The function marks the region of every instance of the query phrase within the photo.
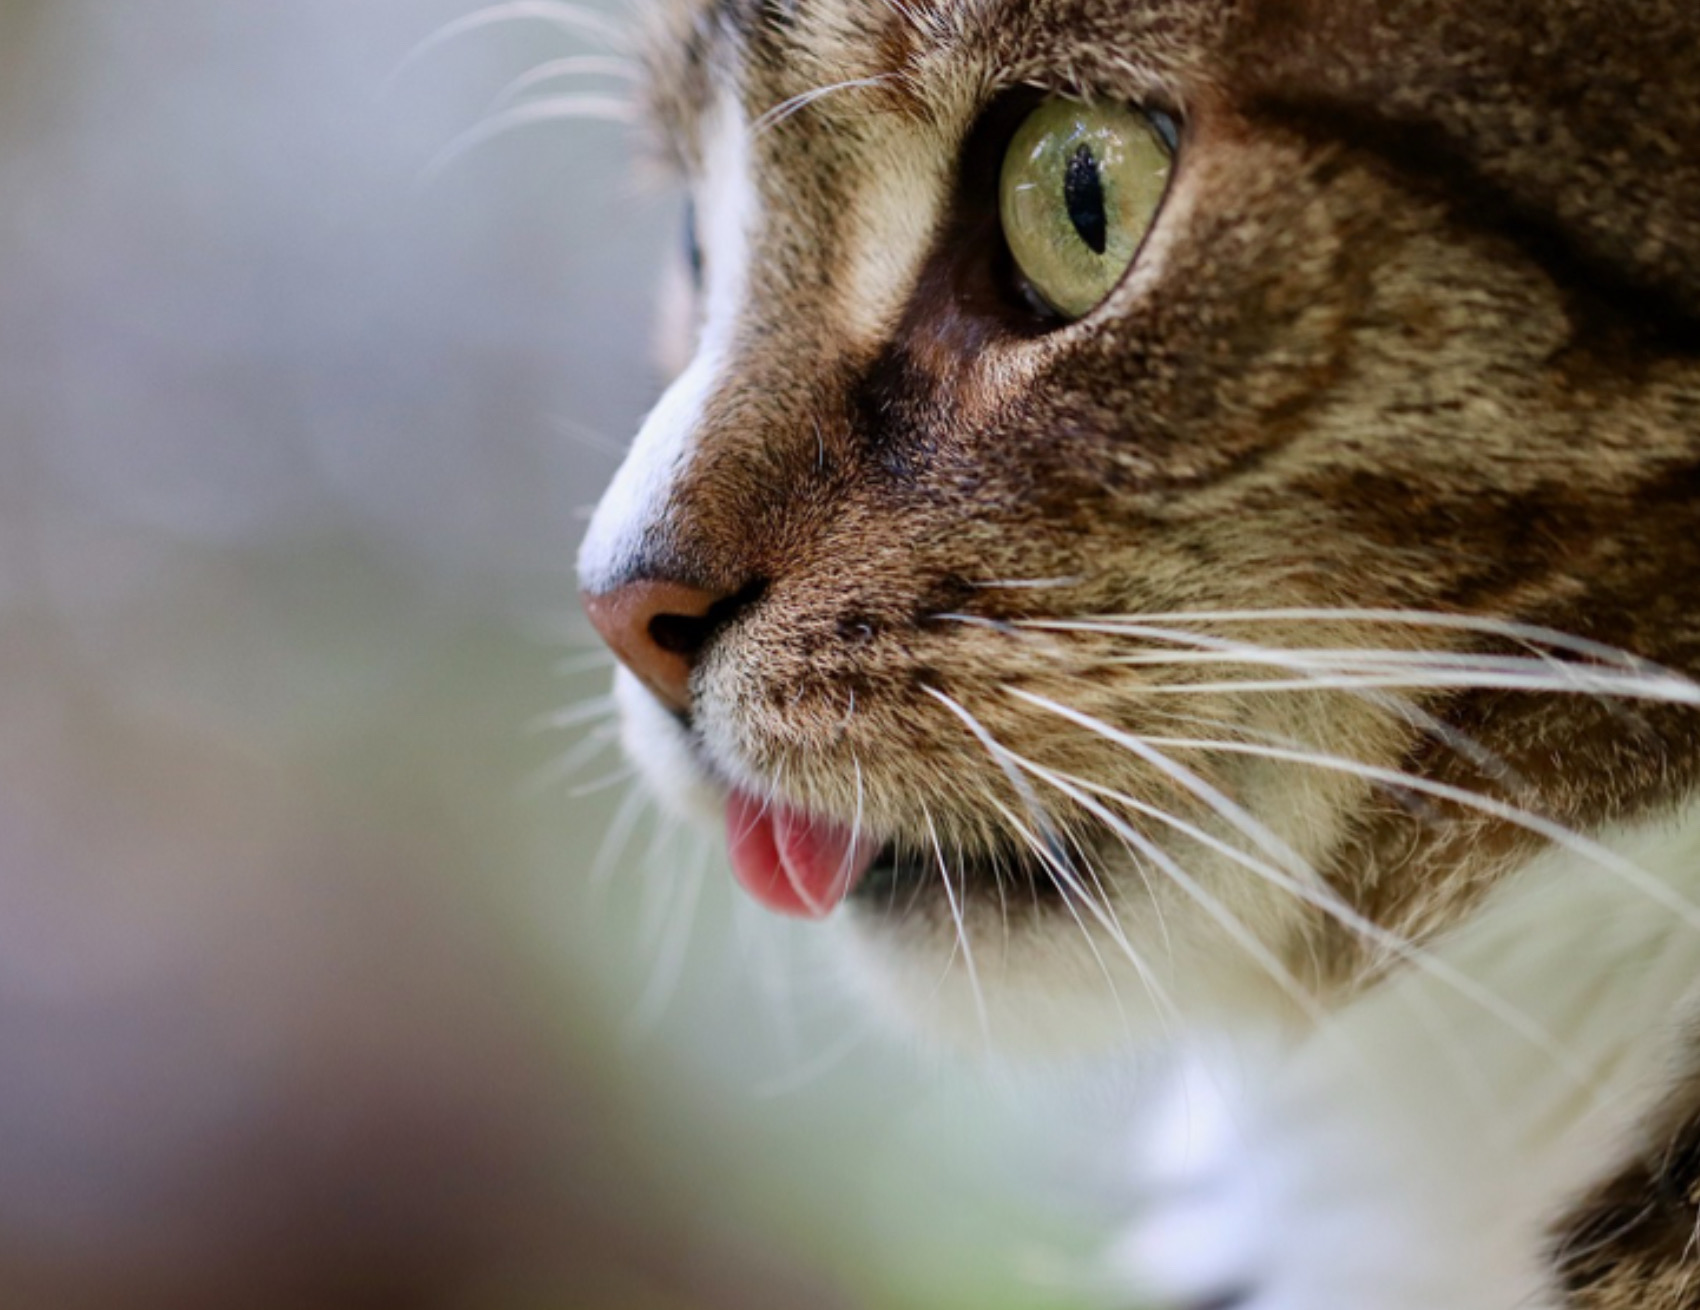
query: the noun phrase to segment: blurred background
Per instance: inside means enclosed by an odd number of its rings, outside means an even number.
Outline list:
[[[1055,1109],[968,1066],[900,1049],[838,998],[816,942],[734,905],[713,840],[658,827],[595,719],[609,671],[584,638],[570,565],[586,511],[656,389],[647,330],[658,257],[678,235],[678,198],[633,184],[632,141],[616,122],[545,122],[498,135],[433,170],[517,78],[548,60],[599,53],[596,32],[528,2],[405,57],[476,6],[453,0],[0,0],[0,1307],[544,1307],[643,1310],[1071,1305],[1069,1260],[1091,1229]],[[617,72],[534,89],[620,94]]]

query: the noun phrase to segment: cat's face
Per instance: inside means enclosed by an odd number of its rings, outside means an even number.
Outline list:
[[[1700,31],[1684,0],[1638,6],[1633,25],[1612,4],[1158,0],[733,0],[667,10],[651,52],[654,117],[689,178],[701,255],[690,361],[649,419],[594,522],[580,564],[593,613],[634,669],[619,684],[630,752],[662,793],[732,817],[740,871],[769,903],[847,917],[870,973],[909,1006],[1044,1031],[1095,1010],[1113,1022],[1263,998],[1304,1006],[1459,918],[1556,823],[1584,831],[1669,800],[1692,785],[1697,747],[1689,711],[1593,694],[1652,687],[1639,667],[1511,625],[1540,625],[1700,671],[1700,371],[1700,112],[1662,87],[1694,87]],[[1055,314],[1012,250],[1002,181],[1013,140],[1057,99],[1088,102],[1157,128],[1165,172],[1129,263],[1101,300]],[[1098,249],[1103,217],[1072,173],[1055,200]]]

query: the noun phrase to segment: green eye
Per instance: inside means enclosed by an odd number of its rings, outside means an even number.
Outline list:
[[[1005,237],[1019,270],[1035,294],[1060,315],[1075,320],[1095,308],[1121,279],[1154,221],[1167,187],[1175,143],[1172,122],[1163,115],[1147,115],[1118,104],[1092,104],[1052,97],[1035,109],[1018,129],[1005,155],[1000,182],[1000,211]]]

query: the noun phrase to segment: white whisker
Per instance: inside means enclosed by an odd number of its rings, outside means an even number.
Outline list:
[[[1368,648],[1264,647],[1196,634],[1170,633],[1160,628],[1141,628],[1129,634],[1210,647],[1194,651],[1148,650],[1130,655],[1110,657],[1109,663],[1127,665],[1286,663],[1340,670],[1452,669],[1512,674],[1530,674],[1548,670],[1569,673],[1607,672],[1597,666],[1557,660],[1551,657],[1505,656],[1466,652]],[[1619,676],[1625,671],[1611,668]]]
[[[1160,900],[1155,893],[1155,884],[1142,859],[1124,841],[1123,846],[1130,858],[1134,871],[1151,899],[1151,907],[1155,916],[1166,956],[1173,962],[1175,953],[1167,919]],[[1114,914],[1111,895],[1100,874],[1078,836],[1071,832],[1069,836],[1070,843],[1091,880],[1098,899],[1108,912]],[[1032,767],[1034,763],[1010,752],[1011,760],[1024,770]],[[1120,923],[1119,914],[1115,919]]]
[[[633,787],[625,796],[610,822],[588,874],[588,883],[595,888],[608,883],[620,858],[624,855],[643,812],[651,804],[645,788]]]
[[[819,1081],[843,1064],[868,1041],[871,1031],[867,1026],[850,1032],[813,1058],[784,1073],[767,1079],[752,1089],[751,1095],[757,1100],[777,1100],[793,1095]]]
[[[1082,575],[1067,577],[1028,579],[1006,579],[970,582],[968,585],[977,590],[997,590],[1058,589],[1079,585],[1086,580]]]
[[[614,664],[614,656],[605,649],[596,649],[561,659],[552,666],[552,672],[557,676],[565,678],[577,676],[594,671],[610,670]]]
[[[479,30],[511,22],[534,21],[598,40],[614,49],[625,41],[624,31],[604,15],[557,0],[506,0],[449,22],[422,40],[404,55],[384,83],[386,93],[420,61],[443,46]]]
[[[1089,894],[1074,871],[1058,853],[1061,845],[1047,811],[1024,775],[1004,756],[1014,754],[1003,747],[963,705],[937,688],[923,687],[965,725],[992,757],[1024,804],[1036,827],[1033,831],[994,796],[988,800],[1009,826],[1048,868],[1099,967],[1126,1022],[1118,987],[1090,932],[1075,907],[1071,892],[1131,963],[1152,1001],[1167,1032],[1167,1013],[1174,1011],[1172,1003],[1112,912]]]
[[[676,994],[683,974],[702,889],[706,879],[710,848],[704,843],[685,873],[683,887],[676,897],[648,984],[629,1022],[633,1037],[645,1036],[659,1024]]]
[[[732,914],[733,932],[730,942],[735,966],[745,971],[782,1048],[789,1052],[799,1043],[795,1008],[797,999],[784,953],[788,938],[774,931],[768,915],[749,898],[739,896],[733,899]]]
[[[588,732],[582,740],[559,757],[539,768],[523,786],[521,796],[528,801],[539,799],[563,786],[591,761],[618,741],[618,727],[612,723],[599,725]]]
[[[632,102],[611,96],[588,94],[554,96],[520,104],[488,117],[450,142],[423,168],[421,181],[432,182],[466,154],[509,132],[529,126],[573,119],[631,125],[639,120],[640,114]]]
[[[1229,821],[1268,855],[1285,865],[1294,876],[1313,885],[1319,885],[1323,880],[1310,864],[1267,826],[1206,780],[1160,751],[1141,737],[1115,728],[1073,708],[1016,687],[1005,687],[1007,693],[1067,719],[1131,751]]]
[[[852,751],[851,756],[855,779],[856,797],[854,812],[850,831],[851,835],[836,878],[833,892],[829,897],[829,904],[835,904],[851,880],[853,865],[862,835],[865,816],[864,811],[865,803],[863,770],[859,759]]]
[[[1280,960],[1216,897],[1207,891],[1156,843],[1098,802],[1062,775],[1030,763],[1026,767],[1071,798],[1111,828],[1121,840],[1133,846],[1156,864],[1219,925],[1240,948],[1245,951],[1319,1028],[1326,1022],[1327,1015],[1315,996],[1305,989]]]
[[[1050,711],[1127,748],[1176,781],[1273,857],[1288,866],[1288,872],[1279,876],[1288,892],[1329,913],[1333,898],[1326,883],[1313,867],[1248,811],[1198,775],[1164,754],[1160,748],[1184,739],[1139,738],[1101,722],[1077,710],[1014,688],[1005,688],[1011,694]],[[1386,932],[1346,907],[1349,914],[1380,945],[1392,947],[1398,954],[1456,988],[1517,1031],[1580,1083],[1587,1079],[1552,1035],[1521,1012],[1464,976],[1405,943],[1395,934]],[[1233,848],[1220,846],[1224,854]]]
[[[1271,648],[1193,634],[1147,628],[1166,641],[1210,645],[1211,650],[1148,650],[1132,655],[1111,657],[1107,663],[1128,665],[1251,664],[1275,662],[1296,668],[1299,678],[1140,684],[1139,692],[1149,695],[1243,694],[1247,692],[1341,690],[1401,720],[1466,759],[1480,771],[1520,790],[1528,783],[1502,757],[1407,698],[1387,692],[1436,688],[1438,679],[1384,674],[1379,679],[1365,674],[1389,666],[1495,667],[1501,670],[1530,671],[1565,684],[1557,690],[1616,695],[1618,688],[1601,686],[1596,668],[1592,685],[1582,685],[1576,668],[1543,651],[1530,658],[1406,650],[1367,649],[1321,650],[1310,648]],[[1244,726],[1167,713],[1145,705],[1144,714],[1184,718],[1237,732],[1249,732]],[[1626,699],[1665,689],[1638,682],[1627,690]],[[1471,689],[1482,689],[1486,679],[1471,676],[1458,681]],[[1338,664],[1357,668],[1356,676],[1339,676]],[[1593,666],[1582,666],[1580,673],[1586,678]],[[1547,682],[1534,690],[1554,690]]]
[[[1501,1022],[1551,1059],[1580,1085],[1591,1081],[1552,1033],[1496,993],[1404,937],[1369,920],[1325,884],[1315,887],[1240,849],[1179,816],[1131,796],[1069,774],[1058,773],[1073,784],[1170,827],[1237,864],[1338,922],[1344,927],[1448,987]]]
[[[638,771],[635,764],[629,764],[621,768],[591,781],[571,788],[567,793],[568,798],[574,800],[582,799],[610,789],[637,776]]]
[[[533,734],[549,731],[561,731],[612,718],[618,707],[613,693],[606,693],[585,699],[563,709],[551,712],[530,724],[528,731]]]
[[[1621,652],[1611,652],[1610,659],[1586,642],[1588,658],[1604,660],[1610,667],[1557,660],[1545,653],[1534,658],[1461,652],[1383,649],[1267,647],[1121,619],[1012,620],[1014,628],[1130,637],[1199,649],[1185,650],[1146,650],[1111,658],[1113,663],[1135,666],[1262,664],[1339,676],[1308,676],[1298,681],[1234,681],[1226,683],[1141,687],[1141,691],[1255,691],[1374,688],[1495,689],[1558,692],[1700,705],[1700,686],[1683,676]]]
[[[1578,694],[1605,698],[1700,704],[1700,691],[1602,675],[1556,679],[1534,675],[1518,677],[1492,674],[1450,673],[1428,675],[1364,673],[1335,676],[1317,675],[1288,679],[1250,679],[1192,683],[1138,684],[1137,694],[1164,695],[1258,693],[1290,691],[1439,690],[1497,690]]]
[[[963,910],[957,890],[953,887],[950,872],[931,812],[925,812],[925,821],[955,928],[958,946],[965,965],[983,1039],[989,1049],[991,1045],[990,1025],[984,996],[968,933]],[[966,873],[962,877],[964,895],[966,891]]]
[[[1692,927],[1700,927],[1700,911],[1684,898],[1614,852],[1549,819],[1463,789],[1404,773],[1318,752],[1260,745],[1248,742],[1135,735],[1121,731],[1082,712],[1013,687],[1007,692],[1052,712],[1130,750],[1178,780],[1202,797],[1194,783],[1221,800],[1217,811],[1261,846],[1263,833],[1281,850],[1285,845],[1242,808],[1192,772],[1162,754],[1164,748],[1234,753],[1335,770],[1393,787],[1408,789],[1488,814],[1540,835],[1608,870]],[[1552,1036],[1522,1014],[1453,970],[1436,975],[1451,985],[1469,989],[1464,994],[1486,1007],[1559,1063],[1575,1079],[1587,1081]],[[1443,968],[1428,955],[1397,944],[1401,941],[1354,914],[1354,928],[1370,930],[1378,940],[1429,971]],[[1288,890],[1314,903],[1323,881],[1312,872],[1293,880]],[[1317,907],[1332,913],[1326,901]]]
[[[1665,671],[1625,650],[1547,627],[1492,617],[1436,611],[1394,609],[1309,607],[1259,610],[1202,610],[1090,616],[1083,621],[1144,626],[1153,624],[1267,622],[1376,624],[1460,631],[1503,638],[1522,644],[1558,649],[1622,667]]]
[[[644,850],[635,865],[643,884],[643,893],[639,919],[639,940],[645,951],[654,950],[663,935],[669,917],[668,911],[673,901],[673,891],[661,857],[679,831],[680,821],[672,814],[663,814],[661,822],[656,825]]]
[[[1524,829],[1615,874],[1658,905],[1677,915],[1689,927],[1700,931],[1700,908],[1610,849],[1549,818],[1493,798],[1396,769],[1381,767],[1321,752],[1288,749],[1245,742],[1222,742],[1200,739],[1150,737],[1144,740],[1152,747],[1222,751],[1342,772],[1397,789],[1405,789],[1458,805]]]
[[[941,703],[964,724],[993,758],[1033,819],[1037,828],[1053,847],[1059,844],[1049,817],[1036,792],[1017,769],[1001,757],[1002,747],[982,724],[958,701],[936,688],[924,686],[920,689]]]
[[[612,55],[573,55],[547,61],[514,79],[495,96],[489,106],[489,112],[499,112],[518,102],[529,91],[553,81],[576,77],[606,77],[629,81],[639,77],[638,67],[629,60]]]
[[[1170,1021],[1179,1022],[1177,1009],[1147,963],[1128,939],[1119,920],[1087,893],[1073,870],[1011,811],[999,801],[991,798],[990,802],[1010,828],[1048,869],[1068,910],[1107,984],[1125,1027],[1129,1024],[1119,987],[1091,932],[1076,906],[1076,900],[1108,935],[1132,966],[1151,1000],[1165,1037],[1171,1037]]]
[[[773,106],[756,119],[751,129],[753,135],[759,136],[772,129],[807,106],[831,95],[848,90],[880,86],[891,80],[892,74],[848,79],[818,87],[795,95]]]

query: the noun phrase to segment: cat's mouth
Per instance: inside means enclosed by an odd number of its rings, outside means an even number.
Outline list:
[[[1043,901],[1067,895],[1069,887],[1091,876],[1083,872],[1081,860],[1058,849],[1039,854],[1013,845],[941,859],[936,851],[917,849],[894,842],[883,847],[869,869],[850,894],[853,899],[871,905],[883,904],[895,912],[904,912],[931,891],[949,899],[989,895],[1004,904],[1011,900]]]
[[[728,847],[735,876],[745,891],[769,910],[793,917],[824,919],[849,899],[868,904],[885,903],[894,913],[905,910],[934,890],[953,903],[990,893],[1005,901],[1013,888],[1036,900],[1061,895],[1086,877],[1077,858],[1060,841],[1036,842],[1031,850],[1012,844],[991,849],[953,850],[933,832],[920,842],[880,837],[862,830],[860,824],[843,824],[736,791],[727,798],[726,819]]]
[[[735,790],[726,799],[726,830],[729,855],[737,881],[758,903],[778,913],[800,918],[824,918],[833,912],[870,874],[882,851],[882,841],[856,823],[847,825]]]

